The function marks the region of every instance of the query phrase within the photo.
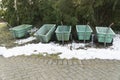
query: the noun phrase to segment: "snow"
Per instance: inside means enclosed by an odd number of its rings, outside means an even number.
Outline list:
[[[16,40],[15,43],[20,44],[24,44],[28,42],[32,41],[36,39],[35,37],[30,37],[26,39]]]
[[[93,59],[97,58],[102,59],[115,59],[120,60],[120,35],[117,34],[113,41],[113,45],[107,48],[93,48],[93,47],[85,49],[78,49],[76,48],[83,47],[86,45],[83,43],[77,43],[73,42],[72,44],[67,44],[63,46],[63,45],[56,44],[52,42],[53,43],[41,43],[33,44],[35,43],[30,44],[26,44],[26,45],[12,48],[8,49],[4,47],[0,47],[0,55],[3,55],[4,57],[8,57],[22,55],[22,54],[27,55],[43,53],[54,54],[59,53],[63,53],[59,55],[61,59],[62,58],[71,59],[71,58],[86,59]],[[17,44],[22,44],[30,41],[35,39],[34,37],[30,37],[27,39],[23,39],[15,42],[19,43]],[[71,45],[73,47],[71,51],[70,49]]]

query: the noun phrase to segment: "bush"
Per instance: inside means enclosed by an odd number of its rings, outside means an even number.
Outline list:
[[[1,12],[0,15],[13,26],[26,23],[31,24],[39,24],[41,25],[47,23],[53,23],[60,24],[62,20],[64,24],[73,25],[73,26],[77,24],[86,24],[86,22],[90,21],[92,25],[108,25],[112,22],[118,23],[117,24],[118,27],[119,23],[119,18],[120,10],[119,12],[120,6],[120,1],[118,0],[96,0],[98,1],[90,0],[2,0],[2,4],[1,5],[2,11],[0,11]],[[5,9],[7,10],[4,10]]]

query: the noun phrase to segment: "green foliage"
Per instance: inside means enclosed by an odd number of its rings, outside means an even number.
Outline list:
[[[63,23],[64,24],[69,25],[73,25],[73,26],[77,24],[85,24],[89,21],[92,25],[104,25],[108,26],[111,22],[115,22],[117,26],[118,24],[119,26],[120,21],[118,17],[120,13],[120,1],[118,0],[2,0],[2,4],[0,5],[2,9],[0,11],[0,16],[3,16],[5,20],[9,22],[12,26],[26,23],[31,24],[39,24],[52,23],[61,24],[61,20]]]

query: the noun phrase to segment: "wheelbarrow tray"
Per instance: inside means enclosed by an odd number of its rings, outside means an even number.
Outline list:
[[[10,30],[12,34],[14,37],[15,38],[20,38],[24,37],[28,34],[28,30],[32,29],[32,25],[24,24],[22,25],[20,25],[13,28],[10,28]]]
[[[98,42],[103,43],[106,42],[106,43],[111,43],[113,39],[113,37],[115,36],[115,32],[110,27],[109,30],[108,30],[108,27],[99,27],[98,26],[96,27],[97,37],[98,38]],[[107,30],[108,30],[108,31]]]
[[[78,40],[90,40],[91,35],[93,31],[89,25],[76,25],[76,29],[78,37]]]
[[[57,25],[54,24],[45,24],[42,26],[41,27],[35,34],[36,38],[41,42],[45,43],[49,42],[52,36],[53,35],[56,28],[55,26]]]
[[[58,41],[69,41],[71,30],[71,26],[63,25],[61,25],[57,27],[56,32],[55,30],[56,36]]]

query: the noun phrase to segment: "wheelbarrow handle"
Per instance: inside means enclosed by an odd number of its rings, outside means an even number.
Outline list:
[[[61,20],[61,25],[63,25],[63,22]]]
[[[91,24],[89,23],[91,22],[87,22],[87,25]]]
[[[115,24],[113,23],[112,23],[108,26],[111,27]]]

